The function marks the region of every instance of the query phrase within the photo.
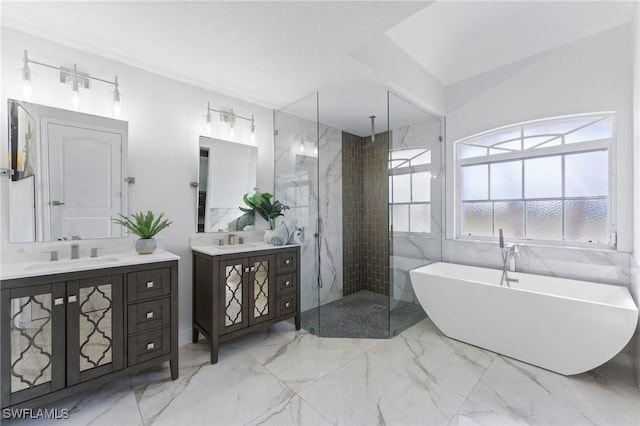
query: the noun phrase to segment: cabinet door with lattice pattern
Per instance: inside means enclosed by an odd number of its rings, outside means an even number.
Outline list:
[[[249,297],[250,309],[249,324],[251,325],[266,321],[275,317],[276,312],[275,297],[275,267],[274,256],[268,255],[266,256],[258,256],[249,258]]]
[[[219,309],[219,334],[221,335],[235,331],[244,328],[248,325],[248,291],[247,287],[249,271],[246,258],[238,258],[221,261],[219,273],[220,291],[219,298],[220,302]]]
[[[123,284],[122,275],[109,275],[67,282],[67,385],[74,384],[116,371],[123,368],[124,323],[123,316]]]
[[[64,345],[65,331],[65,283],[55,283],[53,284],[35,285],[3,290],[1,315],[2,354],[1,358],[2,381],[1,398],[3,407],[19,403],[64,387],[65,383],[64,370],[65,349]]]

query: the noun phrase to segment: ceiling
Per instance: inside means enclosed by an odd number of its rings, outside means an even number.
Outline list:
[[[351,55],[355,50],[384,36],[391,39],[393,48],[401,51],[444,85],[493,69],[629,21],[633,2],[557,2],[486,1],[467,2],[435,1],[309,1],[287,2],[255,1],[190,2],[184,1],[140,2],[6,2],[2,2],[2,25],[23,31],[263,106],[281,109],[316,91],[320,92],[320,121],[361,136],[370,133],[370,114],[386,123],[387,89],[401,86],[402,75],[377,72],[380,61],[368,63]],[[410,88],[404,87],[404,95],[411,98]],[[411,107],[406,111],[407,117],[416,109]]]

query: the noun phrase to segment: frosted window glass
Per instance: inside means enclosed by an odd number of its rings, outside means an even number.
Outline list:
[[[392,178],[393,185],[393,189],[392,196],[393,196],[392,203],[410,202],[411,190],[411,179],[410,174],[404,174],[400,175],[394,175]]]
[[[421,232],[426,233],[430,232],[431,228],[430,211],[430,204],[414,204],[410,206],[410,232]]]
[[[427,151],[422,154],[418,156],[411,160],[411,164],[412,166],[419,165],[430,164],[431,162],[431,151]]]
[[[392,216],[393,230],[400,232],[409,232],[409,210],[408,212],[409,205],[393,205]]]
[[[572,143],[582,142],[609,138],[613,136],[613,116],[605,119],[565,136],[565,143],[569,144]]]
[[[511,201],[509,202],[494,202],[494,232],[497,236],[498,229],[503,229],[506,238],[524,238],[524,202],[520,201]]]
[[[557,200],[555,201],[530,201],[526,202],[526,238],[535,239],[558,240],[562,240],[562,201]]]
[[[596,151],[584,153],[565,155],[565,197],[592,196],[606,196],[608,193],[608,151]]]
[[[490,164],[491,199],[518,199],[522,198],[522,160],[508,162]]]
[[[498,145],[494,146],[494,148],[509,151],[521,151],[521,140],[520,139],[516,140],[502,143]]]
[[[562,134],[566,133],[576,128],[583,126],[596,120],[598,117],[573,117],[575,118],[560,119],[554,120],[551,122],[543,122],[541,123],[528,125],[524,127],[524,135],[527,136]]]
[[[490,146],[495,145],[499,143],[512,140],[517,139],[521,137],[521,131],[519,127],[517,128],[507,129],[490,133],[480,137],[475,138],[471,140],[466,141],[466,143],[471,143],[475,145]]]
[[[492,236],[492,203],[488,202],[477,202],[475,203],[462,203],[461,220],[461,232],[463,235]]]
[[[412,173],[412,197],[413,202],[430,202],[431,172],[421,172],[419,173]]]
[[[565,201],[565,239],[575,241],[608,243],[608,204],[607,200],[598,199],[596,200],[569,200]]]
[[[461,200],[484,200],[488,199],[488,165],[484,164],[483,165],[467,166],[461,167],[460,171],[461,175]]]
[[[546,157],[524,160],[525,176],[525,198],[537,198],[562,197],[561,162],[561,156],[554,156],[552,157]]]
[[[560,141],[560,138],[547,136],[539,136],[537,137],[529,137],[524,139],[523,145],[525,150],[530,149],[539,145],[547,144],[549,142],[553,140],[558,142],[559,145]]]
[[[483,156],[487,155],[488,152],[486,148],[476,147],[477,146],[460,145],[459,147],[458,154],[459,158],[463,159],[468,158]]]

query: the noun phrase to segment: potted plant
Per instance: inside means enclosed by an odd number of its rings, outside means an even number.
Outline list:
[[[241,207],[240,208],[243,212],[248,213],[254,210],[268,222],[269,230],[275,230],[275,220],[280,216],[284,216],[283,210],[289,209],[289,206],[283,204],[277,200],[272,202],[273,195],[269,193],[261,193],[257,191],[252,195],[244,194],[243,199],[246,205],[250,207],[249,209]]]
[[[164,213],[161,213],[156,219],[153,212],[149,211],[145,214],[141,212],[132,214],[131,219],[119,213],[120,219],[113,219],[114,222],[123,226],[131,232],[139,237],[135,245],[136,251],[140,254],[152,254],[156,249],[157,245],[154,237],[161,231],[169,226],[173,222],[165,219],[163,221]]]

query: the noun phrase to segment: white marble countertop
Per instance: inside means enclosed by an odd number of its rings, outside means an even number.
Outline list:
[[[298,245],[286,245],[276,246],[263,242],[249,242],[244,244],[228,245],[219,246],[217,245],[192,245],[191,249],[194,251],[211,256],[223,255],[235,253],[240,253],[264,250],[277,249],[283,249],[295,247]]]
[[[130,252],[110,254],[105,254],[94,258],[88,257],[83,257],[79,259],[67,259],[55,261],[35,261],[31,262],[27,261],[22,262],[4,263],[0,264],[0,280],[5,280],[62,273],[127,266],[167,261],[180,260],[179,256],[164,250],[156,250],[153,254],[141,255],[135,252]]]

